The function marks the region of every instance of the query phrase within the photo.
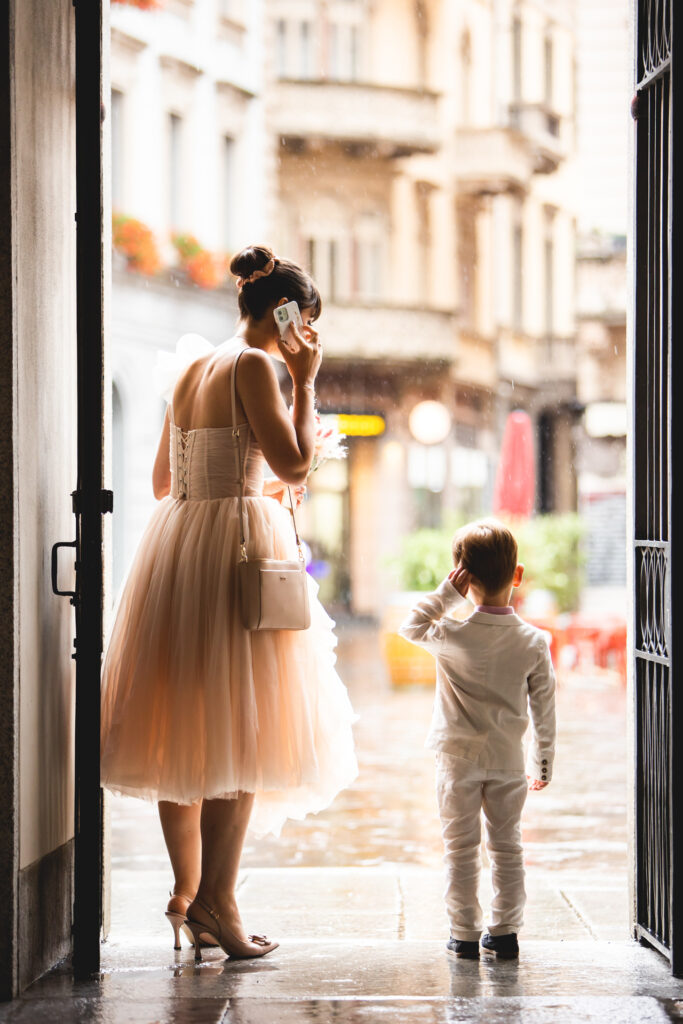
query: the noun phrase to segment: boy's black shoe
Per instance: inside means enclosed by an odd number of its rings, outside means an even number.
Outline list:
[[[448,953],[458,958],[479,959],[479,943],[476,941],[471,941],[457,940],[450,936],[446,948]]]
[[[481,945],[484,951],[488,953],[495,954],[502,959],[514,959],[519,957],[519,947],[516,934],[514,933],[493,936],[487,933],[482,936]]]

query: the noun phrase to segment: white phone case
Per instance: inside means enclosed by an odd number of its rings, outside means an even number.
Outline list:
[[[298,304],[293,300],[280,306],[275,307],[274,312],[274,318],[283,342],[288,349],[293,352],[297,350],[298,346],[289,329],[292,322],[299,328],[304,327]]]

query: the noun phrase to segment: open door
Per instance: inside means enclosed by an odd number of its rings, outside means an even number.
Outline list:
[[[106,77],[104,17],[108,0],[76,0],[76,116],[77,220],[77,306],[78,484],[73,496],[77,524],[76,627],[75,836],[73,951],[75,976],[84,978],[99,969],[103,908],[103,799],[99,773],[100,673],[103,636],[103,514],[112,511],[113,493],[104,489],[104,363],[105,297],[108,268],[108,232],[105,228],[105,168],[102,124],[105,116]]]
[[[634,407],[633,424],[635,621],[634,626],[634,674],[636,777],[636,936],[669,957],[674,975],[683,976],[683,819],[681,815],[683,734],[683,673],[678,678],[676,636],[672,627],[678,611],[676,524],[680,522],[673,471],[678,401],[675,339],[680,305],[680,235],[678,227],[681,175],[675,162],[673,140],[683,109],[680,79],[675,74],[674,42],[683,23],[683,8],[673,0],[635,0],[636,92],[633,109],[635,119],[634,348]]]

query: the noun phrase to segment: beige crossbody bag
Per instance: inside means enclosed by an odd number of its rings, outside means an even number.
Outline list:
[[[248,559],[246,548],[244,522],[243,467],[240,450],[240,430],[237,424],[236,405],[236,373],[241,351],[233,363],[231,387],[233,426],[232,433],[235,456],[235,466],[239,484],[239,510],[241,559],[237,564],[242,624],[246,630],[301,630],[310,627],[310,610],[304,557],[297,529],[291,492],[288,488],[293,523],[299,556],[297,560],[257,559]]]

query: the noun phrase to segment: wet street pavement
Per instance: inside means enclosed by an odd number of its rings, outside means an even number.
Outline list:
[[[231,961],[211,950],[197,967],[190,946],[176,953],[163,911],[172,881],[155,809],[139,800],[112,799],[112,929],[103,951],[101,976],[75,986],[66,966],[38,982],[18,1002],[0,1009],[0,1021],[186,1024],[295,1022],[468,1024],[474,1022],[537,1024],[683,1020],[683,983],[673,980],[662,957],[631,942],[628,931],[626,741],[625,692],[615,675],[595,672],[563,679],[558,695],[559,744],[554,779],[547,791],[530,794],[523,819],[529,896],[520,963],[453,961],[443,951],[448,932],[442,904],[441,845],[433,788],[433,754],[423,747],[433,696],[428,689],[392,690],[387,681],[375,630],[356,626],[340,629],[339,667],[360,717],[355,729],[361,769],[358,781],[321,815],[286,826],[280,839],[247,840],[238,894],[246,927],[277,937],[282,946],[262,961]],[[483,884],[484,903],[491,895]]]

